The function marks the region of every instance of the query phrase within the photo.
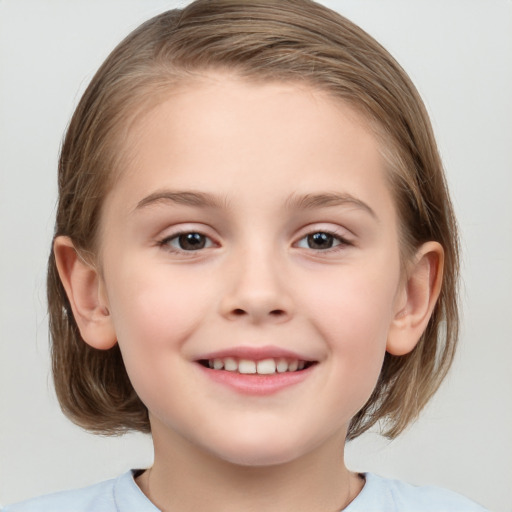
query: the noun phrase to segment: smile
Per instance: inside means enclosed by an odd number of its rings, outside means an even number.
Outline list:
[[[309,379],[319,365],[320,361],[314,359],[308,354],[301,354],[276,346],[266,345],[268,346],[236,346],[201,355],[195,360],[197,367],[207,379],[233,391],[244,395],[261,396],[268,396],[282,391],[287,388],[293,387]]]
[[[296,359],[288,359],[283,357],[275,358],[267,358],[259,360],[255,360],[231,357],[226,357],[222,358],[216,358],[199,361],[202,365],[211,369],[231,372],[248,375],[250,374],[269,375],[280,373],[295,372],[303,370],[311,366],[313,362]]]

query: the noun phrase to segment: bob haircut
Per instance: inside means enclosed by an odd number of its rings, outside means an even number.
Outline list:
[[[425,332],[412,352],[402,356],[386,354],[376,388],[367,403],[352,419],[347,439],[355,438],[379,422],[382,434],[393,439],[414,420],[442,382],[452,362],[458,334],[458,240],[456,223],[431,125],[422,100],[405,72],[382,46],[361,29],[342,16],[310,0],[198,0],[183,9],[170,10],[147,21],[126,37],[113,51],[95,75],[76,108],[62,146],[59,164],[59,197],[54,236],[69,236],[80,256],[94,266],[98,252],[98,227],[104,201],[123,169],[123,143],[130,127],[137,117],[166,98],[173,87],[191,81],[209,71],[224,71],[251,81],[283,81],[306,84],[328,93],[334,99],[356,108],[379,140],[400,222],[402,268],[425,241],[438,241],[446,251],[442,291]],[[83,342],[59,277],[52,249],[48,271],[48,296],[54,382],[62,409],[71,420],[92,432],[115,435],[131,430],[150,432],[147,410],[130,383],[118,346],[102,352]]]

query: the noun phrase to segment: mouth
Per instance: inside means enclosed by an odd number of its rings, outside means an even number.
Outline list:
[[[218,371],[236,373],[244,375],[269,375],[301,372],[316,364],[316,361],[308,361],[299,359],[280,357],[276,358],[252,359],[240,358],[228,356],[229,357],[218,357],[210,359],[201,359],[197,362],[204,367],[209,369]]]
[[[302,354],[276,346],[269,345],[265,346],[236,346],[200,355],[195,361],[197,366],[208,379],[237,393],[244,395],[264,397],[275,394],[296,386],[310,379],[312,374],[316,373],[315,368],[321,362]]]

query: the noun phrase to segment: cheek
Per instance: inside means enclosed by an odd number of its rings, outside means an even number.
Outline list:
[[[193,283],[177,279],[165,272],[151,272],[148,266],[130,265],[130,273],[120,264],[115,271],[109,274],[110,278],[107,288],[113,323],[126,369],[133,386],[144,403],[152,409],[158,409],[157,405],[163,396],[159,397],[162,389],[168,389],[164,402],[170,407],[175,407],[175,402],[179,397],[172,393],[171,376],[173,381],[178,380],[183,370],[183,345],[205,316],[204,308],[200,305],[206,303],[205,290],[195,287]],[[132,269],[147,268],[142,273]],[[200,293],[192,292],[200,289]]]
[[[363,266],[358,268],[342,269],[335,274],[331,274],[315,279],[315,285],[305,298],[313,320],[317,319],[316,323],[318,328],[323,330],[331,340],[347,345],[354,343],[360,347],[367,344],[372,345],[386,335],[393,317],[393,307],[398,281],[398,273],[370,268]]]
[[[332,275],[321,287],[322,282],[317,280],[315,286],[307,296],[307,303],[302,306],[309,310],[310,319],[315,328],[324,340],[333,366],[333,373],[341,386],[349,386],[353,394],[355,413],[367,399],[373,390],[379,375],[386,349],[386,345],[389,328],[393,319],[393,305],[398,279],[398,272],[380,272],[366,268],[351,268],[349,272],[341,272],[335,280]]]
[[[209,301],[207,289],[185,275],[163,269],[152,270],[150,265],[132,264],[123,270],[127,265],[119,264],[115,272],[111,272],[107,290],[115,329],[121,349],[127,357],[133,353],[142,358],[153,357],[155,352],[171,346],[175,348],[180,347],[204,316],[206,305]]]

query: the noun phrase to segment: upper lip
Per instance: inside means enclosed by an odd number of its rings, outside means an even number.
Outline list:
[[[283,358],[293,360],[297,360],[309,362],[315,361],[312,358],[281,347],[269,346],[254,347],[250,346],[235,346],[237,347],[228,348],[212,352],[206,353],[197,358],[197,360],[202,360],[221,359],[231,357],[239,359],[257,360]]]

